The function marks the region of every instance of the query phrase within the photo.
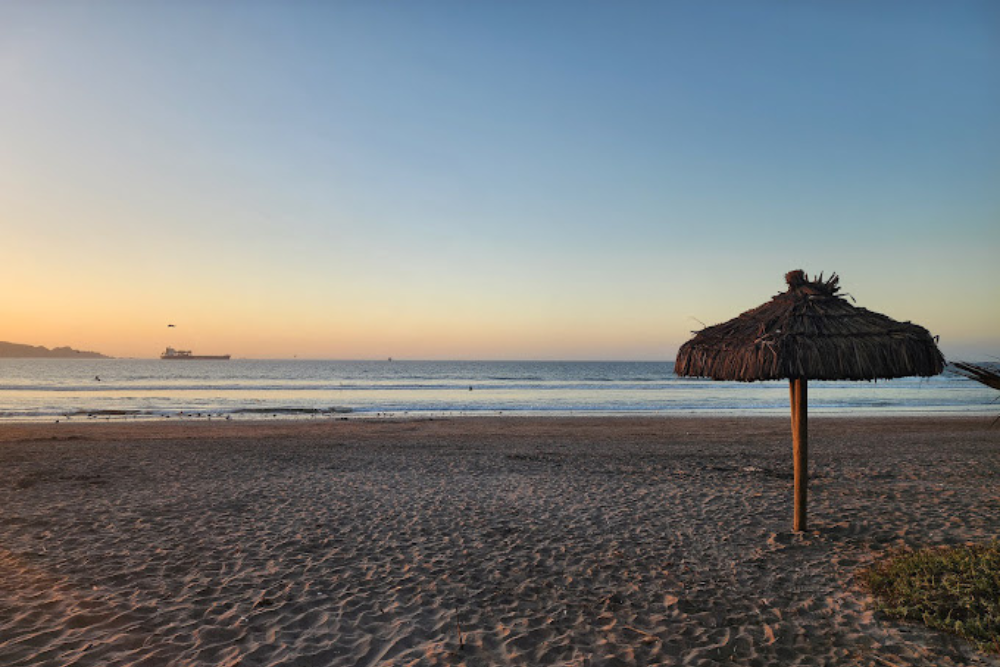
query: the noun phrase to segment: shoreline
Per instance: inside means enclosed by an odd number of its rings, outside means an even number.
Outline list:
[[[261,409],[245,413],[216,413],[187,411],[151,414],[124,414],[121,410],[99,411],[32,417],[0,417],[0,427],[95,423],[142,424],[176,423],[181,424],[224,422],[257,424],[272,423],[315,423],[341,421],[357,421],[479,419],[537,419],[541,420],[564,419],[708,419],[771,419],[790,418],[789,407],[747,410],[733,409],[676,410],[672,411],[644,410],[623,411],[619,410],[427,410],[377,411],[282,409],[271,410]],[[809,419],[945,419],[995,419],[1000,416],[1000,409],[992,407],[981,409],[933,409],[919,408],[907,409],[862,408],[856,409],[810,407]]]
[[[0,444],[27,440],[62,439],[66,436],[85,435],[92,439],[119,441],[133,438],[188,439],[195,437],[243,438],[264,435],[271,437],[308,437],[332,433],[332,429],[357,435],[364,435],[364,429],[381,424],[409,424],[432,423],[448,427],[453,436],[460,436],[468,425],[491,425],[511,436],[521,432],[529,437],[536,427],[604,428],[618,425],[643,427],[647,435],[654,435],[657,426],[667,426],[671,431],[684,425],[731,429],[740,425],[763,425],[778,430],[785,429],[790,437],[790,415],[693,413],[689,414],[530,414],[510,412],[501,414],[406,414],[338,415],[329,417],[214,419],[191,417],[149,419],[86,419],[0,423]],[[996,418],[992,415],[946,414],[942,415],[856,414],[810,414],[810,434],[827,434],[836,437],[837,433],[827,428],[832,424],[850,424],[855,429],[869,426],[875,429],[892,428],[899,425],[924,430],[955,428],[965,431],[988,429]]]
[[[0,424],[94,419],[152,421],[186,418],[243,420],[302,419],[380,419],[383,415],[445,418],[496,415],[539,416],[701,416],[709,418],[747,415],[788,416],[788,381],[743,383],[676,377],[672,362],[421,362],[390,364],[384,362],[268,363],[223,367],[155,362],[123,361],[115,364],[57,364],[48,369],[30,364],[12,365],[0,386]],[[946,374],[929,378],[903,378],[873,382],[815,382],[810,384],[810,415],[981,415],[998,413],[992,390],[962,376]]]
[[[791,437],[788,417],[569,417],[503,418],[421,419],[5,424],[0,430],[0,581],[0,663],[14,665],[242,664],[405,665],[817,665],[1000,666],[958,638],[880,618],[855,578],[859,569],[890,549],[982,541],[1000,534],[1000,431],[986,418],[810,418],[810,531],[791,533]]]

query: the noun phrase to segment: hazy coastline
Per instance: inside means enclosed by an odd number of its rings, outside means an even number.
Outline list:
[[[0,359],[110,359],[114,358],[97,352],[77,350],[67,346],[56,347],[51,349],[46,347],[0,341]]]

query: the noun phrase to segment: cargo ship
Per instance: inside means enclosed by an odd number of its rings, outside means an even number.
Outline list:
[[[177,350],[168,346],[165,351],[160,356],[161,359],[168,360],[229,360],[231,355],[193,355],[191,351],[187,350]]]

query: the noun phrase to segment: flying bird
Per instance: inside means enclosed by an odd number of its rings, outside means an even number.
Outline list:
[[[176,326],[173,324],[168,324],[167,327],[169,328],[173,328]]]

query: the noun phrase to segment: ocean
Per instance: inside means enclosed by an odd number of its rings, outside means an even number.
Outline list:
[[[0,421],[50,421],[66,419],[97,419],[228,418],[246,419],[359,417],[421,415],[570,415],[599,414],[700,415],[786,415],[788,411],[788,382],[734,383],[676,377],[672,362],[362,361],[253,360],[216,361],[0,359]],[[810,414],[1000,414],[995,391],[962,377],[947,374],[931,378],[911,378],[874,382],[810,382]]]

